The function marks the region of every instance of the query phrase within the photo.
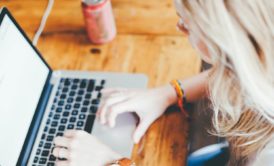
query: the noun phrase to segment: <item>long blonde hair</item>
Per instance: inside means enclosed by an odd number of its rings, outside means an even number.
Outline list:
[[[189,20],[189,28],[192,34],[196,35],[201,41],[205,43],[208,49],[213,67],[209,83],[209,92],[214,112],[213,122],[216,132],[218,135],[227,137],[231,144],[235,160],[247,159],[251,154],[258,153],[267,143],[270,140],[274,130],[274,30],[274,0],[181,0],[184,12]]]

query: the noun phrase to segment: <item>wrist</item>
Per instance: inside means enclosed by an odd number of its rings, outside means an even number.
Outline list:
[[[167,106],[168,106],[172,105],[176,103],[178,99],[175,89],[172,87],[173,86],[169,84],[160,88],[161,90],[161,92],[165,98],[165,99]]]

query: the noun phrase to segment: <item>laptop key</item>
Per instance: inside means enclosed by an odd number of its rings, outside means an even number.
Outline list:
[[[98,99],[102,97],[102,93],[100,91],[97,95],[97,97]]]
[[[104,88],[101,86],[96,86],[95,90],[98,91],[100,91]]]
[[[83,88],[81,89],[86,88],[87,83],[83,80],[82,79],[80,86],[80,88]]]
[[[40,158],[39,163],[40,164],[45,164],[47,161],[47,159],[45,158]]]
[[[50,141],[48,142],[53,141],[54,137],[51,135],[50,134],[47,138],[47,141]]]
[[[66,110],[69,110],[73,107],[69,104],[67,104],[65,107]]]
[[[79,79],[75,79],[74,78],[73,83],[79,83],[81,81]]]
[[[56,121],[52,121],[51,125],[52,127],[56,127],[58,124],[58,122]]]
[[[49,161],[55,161],[56,159],[56,157],[51,154],[49,158]]]
[[[54,117],[55,120],[59,120],[61,116],[59,115],[61,114],[55,114]]]
[[[38,161],[38,157],[35,157],[33,161],[33,163],[37,163]]]
[[[93,91],[95,82],[95,80],[89,80],[87,91],[89,92]]]
[[[53,116],[53,112],[50,112],[48,116],[48,117],[52,117]]]
[[[105,80],[101,80],[101,86],[105,85],[106,81]]]
[[[88,107],[82,107],[81,111],[82,113],[86,113],[88,109],[86,108]]]
[[[73,124],[69,124],[67,127],[67,129],[73,129],[74,127],[74,125]]]
[[[59,132],[55,135],[58,136],[63,136],[63,133]]]
[[[72,83],[70,83],[70,79],[65,79],[64,85],[68,86]]]
[[[84,100],[83,105],[88,106],[90,103],[88,100]]]
[[[68,117],[70,112],[69,111],[65,111],[64,113],[63,111],[63,117]]]
[[[44,132],[47,132],[48,131],[48,127],[46,126],[45,125]]]
[[[55,128],[51,128],[49,131],[49,134],[55,134],[56,130]]]
[[[60,99],[66,99],[67,95],[65,94],[61,94]]]
[[[50,149],[51,147],[51,143],[47,143],[49,142],[45,143],[44,148],[45,149]]]
[[[65,93],[66,93],[70,90],[66,87],[64,88],[63,88],[62,92]]]
[[[64,105],[64,101],[62,100],[58,102],[58,106],[63,106]]]
[[[57,107],[56,112],[58,113],[62,112],[62,107]]]
[[[52,105],[51,110],[54,110],[55,109],[55,105]]]
[[[79,117],[79,119],[83,120],[83,118],[84,120],[86,116],[84,114],[80,114]]]
[[[73,123],[74,122],[76,122],[76,118],[75,117],[71,117],[69,121]]]
[[[42,147],[44,142],[42,141],[39,142],[39,147],[41,148]]]
[[[69,94],[70,98],[71,97],[75,96],[76,92],[75,91],[71,91]]]
[[[36,154],[36,155],[40,155],[41,151],[41,149],[37,149]]]
[[[54,163],[52,162],[48,162],[47,166],[54,166]]]
[[[75,85],[72,85],[71,89],[74,90],[78,89],[77,88],[77,85],[73,84]]]
[[[94,99],[93,101],[92,99],[92,104],[98,105],[100,102],[100,100],[98,99]]]
[[[78,121],[77,124],[78,127],[82,127],[84,124],[84,122],[82,121]]]
[[[63,123],[63,124],[67,123],[67,119],[63,118],[62,120],[61,118],[61,123]]]
[[[49,151],[48,150],[44,150],[41,155],[45,157],[47,157],[49,155]]]
[[[92,127],[94,122],[95,116],[93,115],[88,115],[86,123],[84,130],[89,133],[91,133]],[[80,121],[77,123],[77,126],[81,126],[84,124],[82,123],[84,122]],[[81,123],[79,122],[83,122]]]
[[[83,95],[84,93],[84,91],[83,90],[79,90],[78,93],[78,95]]]
[[[59,126],[58,130],[60,131],[64,131],[65,130],[65,126],[64,125],[60,125],[62,126]]]
[[[94,114],[97,112],[98,107],[93,105],[90,107],[90,112]]]
[[[85,99],[89,99],[93,96],[89,93],[88,93],[85,95]]]
[[[71,114],[73,115],[77,115],[78,113],[78,111],[77,110],[73,110]]]
[[[67,103],[72,103],[73,102],[73,98],[71,97],[70,96],[67,100]]]
[[[41,139],[41,140],[45,139],[46,135],[47,134],[42,134]]]
[[[80,96],[79,95],[76,99],[76,102],[81,102],[82,101],[82,97]]]
[[[80,104],[79,103],[75,103],[77,104],[74,104],[74,108],[76,109],[80,108]]]

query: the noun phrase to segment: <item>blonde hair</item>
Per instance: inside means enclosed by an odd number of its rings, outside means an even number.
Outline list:
[[[209,92],[214,112],[213,123],[218,135],[227,137],[231,144],[234,156],[236,160],[245,159],[251,155],[260,151],[267,143],[270,140],[274,130],[274,37],[274,0],[181,0],[184,12],[189,20],[189,25],[190,33],[197,36],[202,42],[206,44],[213,65],[213,69],[210,76],[209,87]]]

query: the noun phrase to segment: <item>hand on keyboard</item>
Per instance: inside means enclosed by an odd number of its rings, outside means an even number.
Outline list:
[[[91,166],[89,165],[97,166],[101,166],[105,165],[110,162],[118,159],[122,157],[121,156],[102,143],[100,141],[90,134],[84,131],[78,130],[68,130],[64,133],[64,137],[56,137],[54,140],[55,147],[53,151],[53,155],[57,158],[63,158],[67,160],[58,160],[55,162],[56,166],[70,165],[71,166]]]
[[[146,90],[140,90],[118,89],[102,89],[103,99],[98,111],[97,114],[100,118],[101,124],[107,124],[111,127],[115,127],[115,120],[118,115],[125,112],[135,112],[139,116],[140,122],[134,134],[133,138],[135,143],[138,143],[150,125],[163,114],[169,105],[171,105],[169,97],[172,92],[172,87],[166,86],[161,88]]]

